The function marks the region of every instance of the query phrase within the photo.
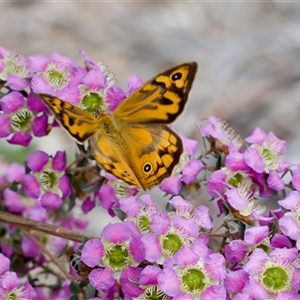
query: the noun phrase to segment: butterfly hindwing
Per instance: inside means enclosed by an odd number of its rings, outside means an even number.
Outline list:
[[[146,128],[137,125],[123,129],[123,135],[124,139],[121,144],[117,144],[115,139],[111,136],[107,137],[95,134],[90,140],[91,149],[95,158],[105,170],[128,183],[144,189],[148,189],[155,185],[160,183],[163,179],[171,175],[174,166],[178,163],[183,150],[182,142],[180,138],[175,132],[165,125],[150,125]]]
[[[130,146],[130,164],[135,175],[143,188],[147,189],[160,183],[164,178],[169,177],[172,173],[174,166],[178,164],[181,155],[183,151],[183,146],[182,141],[178,135],[166,125],[149,125],[147,128],[148,135],[151,136],[151,142],[149,138],[147,143],[135,142],[131,148]],[[144,128],[135,126],[135,127],[129,129],[132,136],[143,135]]]

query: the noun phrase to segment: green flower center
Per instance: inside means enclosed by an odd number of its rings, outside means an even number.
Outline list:
[[[43,75],[44,79],[48,82],[48,84],[55,88],[57,90],[59,90],[63,88],[68,84],[70,76],[70,70],[65,68],[64,66],[60,66],[54,63],[50,63],[48,66],[47,70]]]
[[[138,226],[143,233],[150,232],[150,219],[145,215],[143,215],[139,217],[138,222]]]
[[[201,271],[197,269],[190,269],[186,271],[186,272],[182,277],[182,283],[185,288],[189,293],[193,293],[200,292],[205,288],[205,284],[204,282],[205,280],[205,276],[202,271]]]
[[[242,183],[244,178],[242,174],[238,173],[235,174],[235,175],[228,180],[228,183],[234,187],[238,187],[240,183],[241,184]]]
[[[19,299],[18,295],[17,295],[14,293],[9,293],[11,294],[7,295],[5,299],[10,300],[18,300]]]
[[[169,255],[173,255],[183,246],[183,242],[178,235],[174,234],[169,234],[167,235],[166,235],[164,240],[163,243],[163,248]]]
[[[103,104],[103,99],[99,94],[91,92],[83,98],[82,103],[83,108],[84,106],[84,110],[92,114],[97,113],[99,109]]]
[[[152,286],[148,288],[147,288],[144,293],[144,299],[147,300],[167,300],[165,293],[160,290],[157,286]]]
[[[276,153],[269,148],[263,148],[262,155],[263,160],[268,169],[274,169],[277,165],[277,159],[278,161],[277,153]]]
[[[288,275],[286,271],[281,267],[277,266],[266,269],[265,272],[262,274],[263,278],[263,283],[268,290],[272,292],[277,292],[284,289],[288,282]]]
[[[39,181],[42,189],[48,191],[46,190],[51,190],[55,187],[57,186],[58,181],[58,177],[56,173],[52,171],[44,170],[44,171],[40,173],[39,177]]]
[[[110,267],[116,271],[118,270],[122,270],[128,263],[129,259],[129,255],[128,251],[125,246],[119,245],[115,245],[108,249],[106,255],[106,260],[108,261],[109,267]]]
[[[270,149],[264,148],[262,154],[264,158],[271,160],[274,158],[272,152],[271,153]]]
[[[31,128],[31,124],[33,119],[33,115],[31,111],[27,109],[23,108],[25,109],[21,109],[11,116],[11,123],[12,127],[16,130],[19,130],[26,131]]]
[[[7,76],[10,75],[15,75],[21,78],[26,78],[28,75],[28,71],[27,66],[26,66],[24,57],[23,57],[19,55],[14,51],[12,51],[8,56],[4,57],[3,62],[4,60],[5,66],[1,73],[0,74],[0,79],[5,80],[6,80]]]

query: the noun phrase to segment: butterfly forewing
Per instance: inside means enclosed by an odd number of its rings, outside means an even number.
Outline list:
[[[129,123],[143,124],[152,123],[167,124],[173,122],[183,111],[188,98],[188,94],[191,88],[197,68],[197,62],[189,62],[170,69],[156,76],[147,82],[140,88],[132,94],[123,102],[118,106],[113,115],[124,122]]]
[[[38,94],[39,97],[41,97],[54,114],[56,118],[63,127],[78,143],[82,143],[85,141],[99,129],[99,121],[94,116],[67,102],[53,96],[45,94]]]

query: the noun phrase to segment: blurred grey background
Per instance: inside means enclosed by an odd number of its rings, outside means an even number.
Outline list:
[[[202,118],[213,115],[226,120],[245,138],[258,126],[267,132],[272,130],[279,138],[289,140],[289,157],[292,162],[299,162],[300,95],[300,3],[267,1],[230,3],[212,2],[103,2],[43,2],[12,1],[0,3],[0,46],[12,48],[25,55],[40,53],[47,56],[56,51],[73,59],[79,64],[83,65],[83,59],[79,53],[79,49],[83,49],[95,60],[103,59],[117,77],[119,86],[126,88],[126,78],[135,74],[146,80],[167,68],[186,61],[196,60],[200,66],[190,96],[190,101],[184,115],[176,122],[175,127],[190,137],[198,138],[196,123]],[[44,138],[37,140],[35,146],[53,154],[58,149],[69,147],[74,143],[58,130],[50,135],[56,140],[46,143]],[[7,144],[1,142],[0,146],[3,152]]]

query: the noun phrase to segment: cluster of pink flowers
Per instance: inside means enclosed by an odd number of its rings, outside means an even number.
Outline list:
[[[173,175],[162,182],[159,187],[168,197],[168,210],[157,209],[148,193],[139,194],[137,188],[128,186],[109,174],[101,173],[95,162],[86,155],[78,155],[68,168],[66,153],[60,150],[53,156],[38,150],[31,152],[24,163],[8,163],[0,156],[0,213],[8,213],[43,223],[83,232],[87,229],[88,222],[81,219],[79,215],[88,213],[100,204],[112,216],[118,216],[121,222],[105,225],[98,237],[86,238],[82,244],[32,228],[9,224],[0,226],[0,299],[75,299],[79,298],[96,299],[169,299],[178,300],[207,299],[242,300],[287,299],[300,299],[300,165],[293,165],[286,160],[286,142],[258,128],[245,140],[240,137],[224,122],[212,116],[202,120],[199,133],[204,138],[208,151],[199,155],[198,141],[189,139],[180,133],[185,149],[183,156]],[[70,59],[54,52],[49,58],[39,55],[24,57],[13,51],[0,47],[0,88],[2,96],[0,100],[0,136],[10,143],[28,147],[33,137],[45,136],[58,124],[37,94],[42,93],[52,94],[91,113],[99,110],[112,111],[132,92],[143,83],[136,75],[129,79],[126,92],[115,85],[115,78],[103,63],[95,63],[83,50],[84,67],[80,67]],[[216,229],[208,208],[202,205],[195,205],[202,194],[208,194],[219,209],[218,218],[224,222]],[[65,261],[62,265],[67,270],[65,274],[52,268],[57,262],[50,259],[45,250],[50,251],[54,257],[61,257],[69,248],[78,254],[71,264]],[[44,274],[55,277],[41,284]]]

